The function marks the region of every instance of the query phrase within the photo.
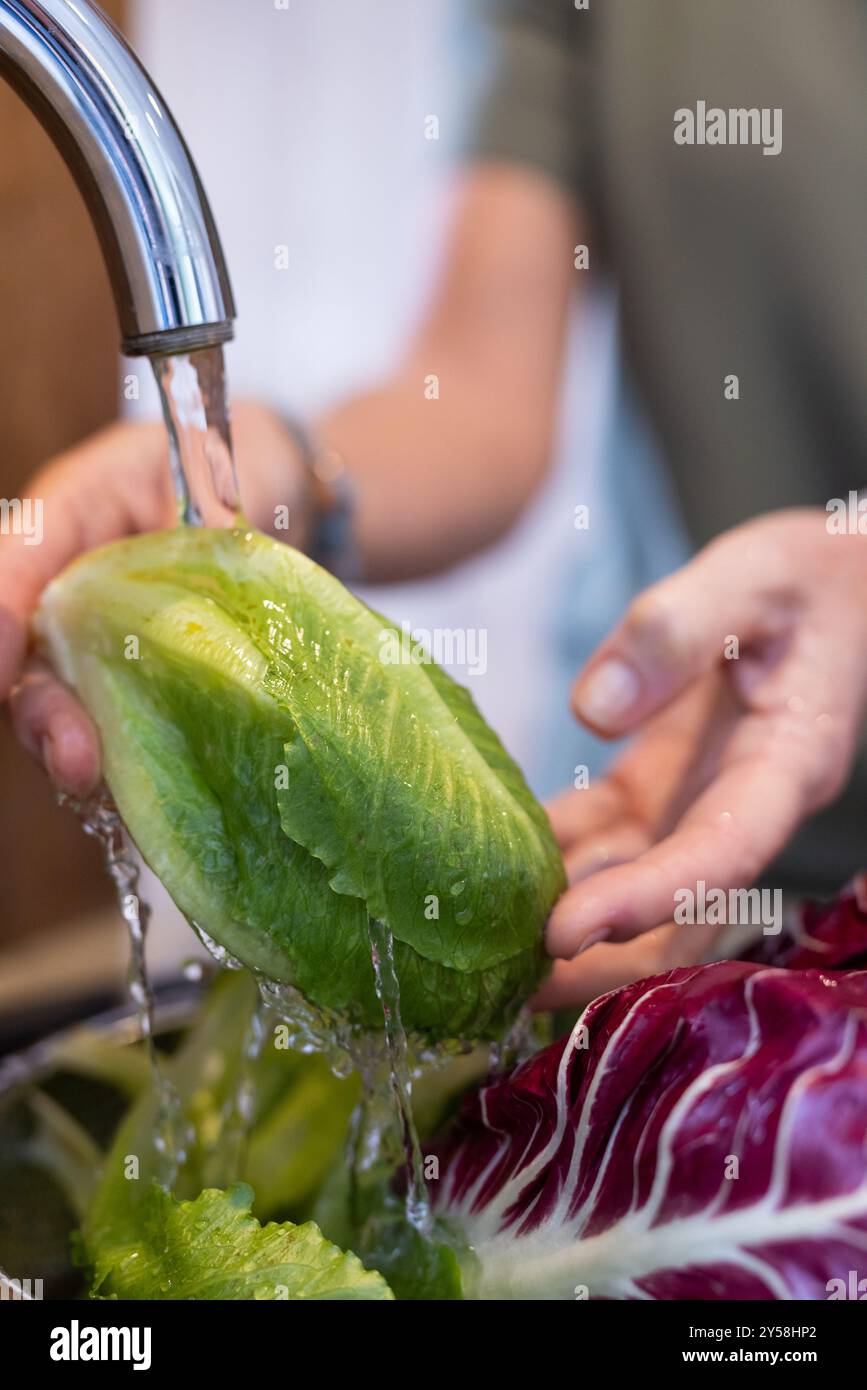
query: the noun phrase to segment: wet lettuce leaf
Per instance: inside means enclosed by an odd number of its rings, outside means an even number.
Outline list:
[[[349,1118],[359,1092],[358,1077],[335,1077],[325,1058],[278,1048],[267,1035],[260,1057],[245,1060],[245,1043],[258,991],[247,972],[224,972],[211,984],[194,1024],[171,1056],[161,1058],[164,1092],[146,1084],[125,1115],[104,1158],[77,1237],[77,1256],[94,1296],[129,1298],[390,1298],[386,1284],[366,1282],[360,1262],[343,1254],[307,1217],[321,1184],[344,1152]],[[169,1134],[178,1159],[171,1197],[158,1185],[166,1166],[154,1137]],[[242,1088],[250,1096],[249,1128],[239,1130],[236,1108]],[[170,1127],[161,1119],[168,1099],[175,1113]],[[260,1226],[270,1216],[293,1219]]]
[[[179,1201],[156,1185],[150,1186],[140,1206],[135,1231],[117,1230],[114,1238],[101,1244],[95,1263],[94,1293],[101,1297],[144,1300],[390,1300],[394,1297],[379,1273],[366,1270],[359,1259],[328,1242],[311,1221],[297,1227],[291,1223],[261,1225],[251,1213],[252,1189],[239,1182],[226,1191],[207,1189],[192,1201]]]
[[[248,966],[299,990],[313,1003],[365,1027],[382,1027],[366,930],[372,917],[392,932],[404,1024],[428,1037],[497,1035],[546,972],[542,936],[545,920],[564,883],[563,866],[544,813],[466,691],[433,664],[389,663],[387,635],[397,630],[306,557],[257,533],[181,528],[119,542],[82,557],[48,588],[36,625],[59,671],[79,692],[101,731],[108,785],[139,848],[187,917]]]
[[[399,1301],[461,1301],[463,1270],[471,1265],[472,1257],[460,1232],[437,1220],[425,1236],[409,1222],[404,1197],[405,1185],[394,1171],[384,1171],[362,1186],[354,1181],[347,1164],[337,1164],[323,1185],[312,1211],[312,1218],[326,1237],[343,1248],[354,1250],[366,1267],[380,1272]]]
[[[277,1048],[269,1037],[255,1061],[244,1061],[245,1041],[257,995],[256,985],[246,972],[221,972],[209,989],[194,1024],[172,1056],[161,1058],[160,1069],[175,1114],[168,1131],[176,1150],[184,1152],[173,1185],[175,1196],[192,1199],[204,1188],[226,1188],[239,1177],[255,1190],[254,1214],[260,1221],[275,1217],[306,1221],[322,1184],[344,1151],[349,1121],[360,1092],[359,1076],[337,1077],[324,1056]],[[84,1219],[83,1241],[87,1263],[94,1264],[99,1247],[116,1239],[117,1231],[134,1231],[139,1221],[139,1207],[153,1183],[161,1177],[161,1159],[153,1137],[166,1127],[161,1118],[166,1105],[151,1079],[128,1109],[110,1145]],[[242,1088],[251,1096],[249,1122],[243,1125],[236,1109]],[[130,1157],[135,1158],[135,1177],[131,1177]]]

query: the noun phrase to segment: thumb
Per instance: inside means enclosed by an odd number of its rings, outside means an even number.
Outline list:
[[[605,736],[616,737],[629,732],[680,694],[688,685],[726,660],[749,654],[791,629],[798,598],[795,578],[780,548],[763,545],[753,527],[744,527],[712,543],[683,568],[643,592],[633,601],[620,623],[592,656],[573,687],[572,703],[579,720]]]

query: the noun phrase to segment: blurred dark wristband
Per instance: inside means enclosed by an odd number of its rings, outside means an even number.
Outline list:
[[[361,560],[354,533],[355,503],[355,490],[342,455],[322,442],[300,420],[284,416],[283,420],[307,474],[309,486],[309,506],[308,533],[305,549],[312,559],[345,583],[361,582],[362,576]]]

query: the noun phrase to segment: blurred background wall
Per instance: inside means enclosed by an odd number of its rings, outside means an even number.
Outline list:
[[[114,417],[117,409],[117,329],[109,287],[96,240],[79,193],[55,149],[31,113],[6,85],[0,82],[0,456],[0,497],[20,497],[26,479],[41,463]],[[5,720],[0,723],[0,941],[37,932],[63,918],[89,913],[110,899],[95,846],[83,836],[70,814],[55,806],[45,778],[15,743]],[[102,0],[103,6],[117,23],[124,23],[124,0]]]

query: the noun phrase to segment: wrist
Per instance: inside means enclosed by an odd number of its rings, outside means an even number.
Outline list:
[[[300,464],[304,481],[304,494],[300,546],[319,564],[346,582],[358,580],[361,575],[361,564],[354,533],[355,489],[342,454],[330,446],[298,420],[284,417],[283,424],[291,439],[294,455]]]

